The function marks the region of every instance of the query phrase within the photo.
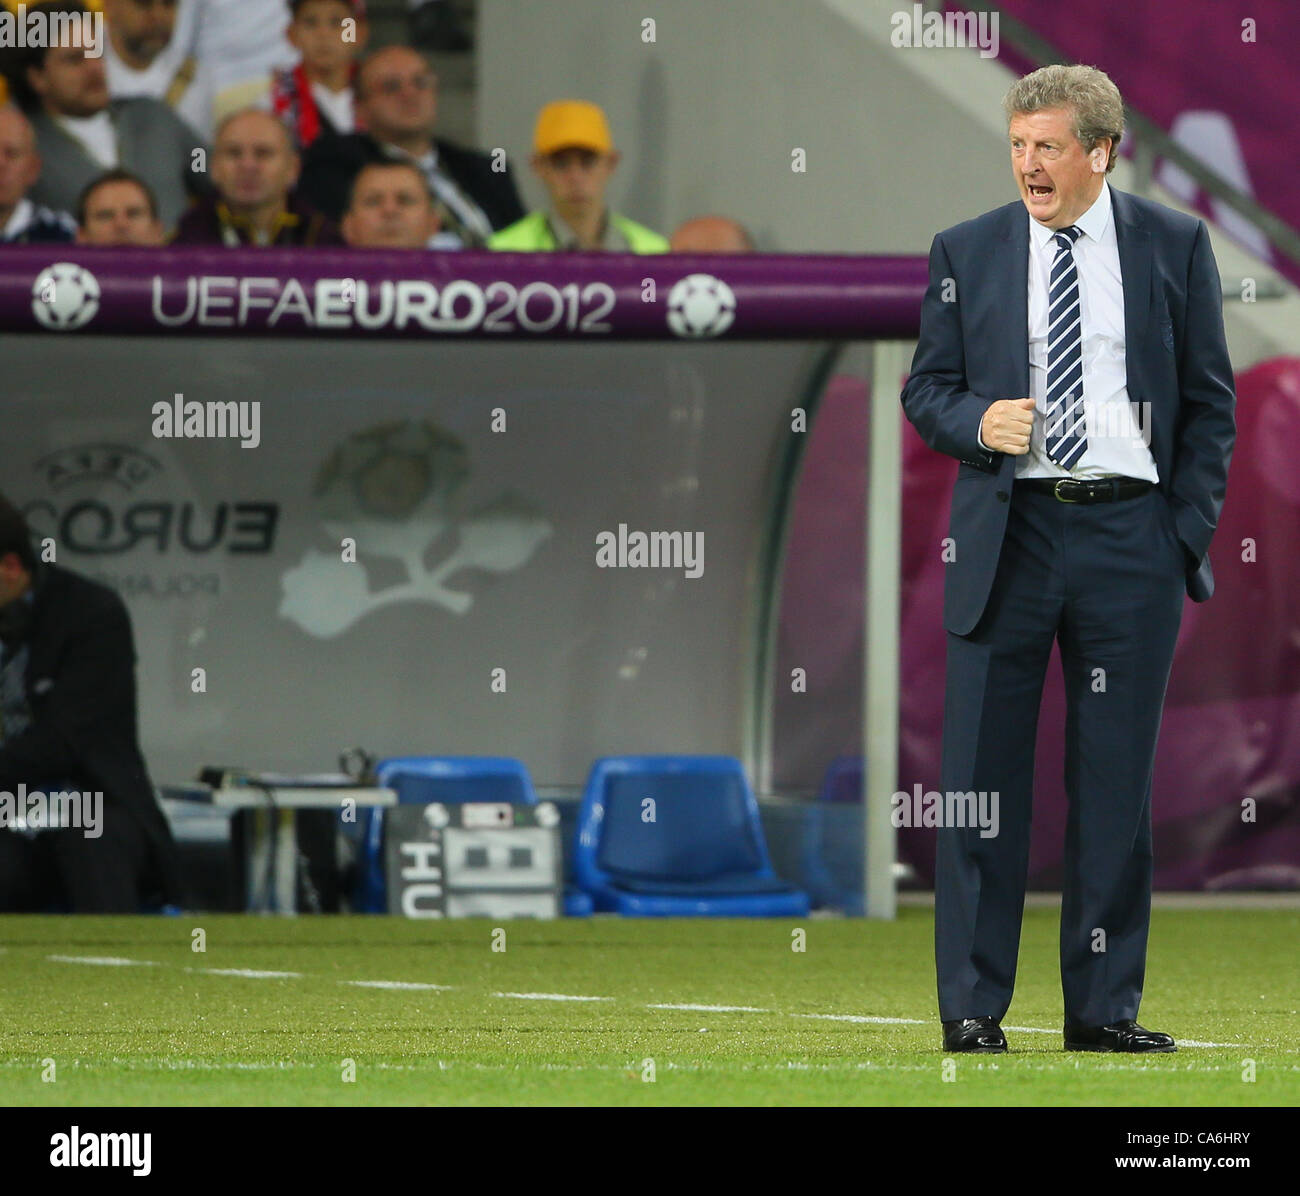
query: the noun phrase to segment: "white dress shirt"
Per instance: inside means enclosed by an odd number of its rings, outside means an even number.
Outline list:
[[[119,160],[116,133],[109,110],[105,109],[89,117],[76,117],[65,115],[55,116],[58,125],[79,143],[87,154],[93,158],[105,169],[118,167]]]
[[[311,83],[312,95],[319,109],[339,133],[348,134],[355,131],[354,92],[352,86],[348,85],[336,92],[320,83]]]
[[[1030,226],[1028,285],[1028,333],[1030,392],[1037,404],[1028,453],[1017,458],[1016,477],[1074,477],[1091,478],[1119,475],[1159,482],[1155,461],[1143,436],[1150,440],[1150,410],[1139,412],[1131,405],[1127,389],[1123,283],[1109,185],[1103,181],[1101,192],[1090,208],[1073,223],[1082,230],[1073,247],[1080,297],[1082,370],[1087,446],[1072,470],[1065,470],[1047,456],[1045,443],[1050,269],[1058,251],[1053,231],[1025,213]]]

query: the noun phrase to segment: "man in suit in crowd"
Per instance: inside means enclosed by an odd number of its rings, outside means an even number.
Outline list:
[[[1185,593],[1204,602],[1214,589],[1207,549],[1219,518],[1235,431],[1233,378],[1225,340],[1219,276],[1203,222],[1108,186],[1124,124],[1120,93],[1101,70],[1050,65],[1018,80],[1006,97],[1012,170],[1021,199],[940,233],[933,241],[920,338],[901,402],[927,444],[960,460],[953,492],[944,612],[948,646],[942,784],[946,795],[987,792],[999,802],[1001,833],[983,838],[980,826],[940,825],[936,861],[936,961],[940,1015],[946,1051],[1005,1052],[1001,1022],[1012,998],[1027,874],[1035,737],[1043,680],[1053,642],[1059,643],[1067,692],[1065,779],[1068,800],[1060,933],[1065,1049],[1137,1052],[1176,1050],[1172,1036],[1144,1029],[1136,1020],[1144,982],[1152,874],[1150,784],[1165,692]]]
[[[357,116],[366,133],[326,134],[316,139],[304,156],[300,190],[309,202],[333,221],[340,221],[348,204],[351,184],[361,167],[369,163],[396,159],[413,162],[425,176],[432,194],[446,213],[442,231],[456,234],[463,248],[482,247],[492,233],[525,215],[508,165],[496,172],[488,155],[433,136],[437,113],[436,79],[424,57],[407,47],[389,46],[368,57],[360,66],[355,82]]]
[[[155,797],[138,744],[134,646],[128,613],[115,591],[41,559],[34,550],[25,518],[0,496],[0,797],[9,816],[19,809],[20,794],[53,790],[103,796],[96,827],[69,825],[53,829],[16,828],[8,815],[0,829],[0,912],[41,911],[62,905],[74,913],[139,913],[143,906],[180,903],[181,887],[175,845]]]

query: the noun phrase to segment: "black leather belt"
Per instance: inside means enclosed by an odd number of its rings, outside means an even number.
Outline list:
[[[1049,478],[1037,478],[1017,479],[1014,484],[1016,488],[1023,488],[1031,492],[1049,494],[1062,502],[1091,504],[1133,498],[1145,493],[1153,488],[1153,483],[1147,480],[1123,477],[1093,479]]]

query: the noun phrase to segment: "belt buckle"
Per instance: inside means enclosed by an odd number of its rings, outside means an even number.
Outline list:
[[[1074,481],[1076,479],[1066,478],[1059,478],[1056,483],[1053,490],[1054,497],[1060,502],[1077,504],[1079,500],[1071,499],[1062,495],[1061,488],[1063,484]]]

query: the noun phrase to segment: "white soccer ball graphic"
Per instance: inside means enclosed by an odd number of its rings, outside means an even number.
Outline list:
[[[733,291],[725,282],[709,274],[697,273],[685,277],[675,284],[669,293],[667,318],[670,329],[677,335],[683,337],[709,337],[718,336],[729,328],[734,320],[736,301]]]
[[[101,292],[97,279],[90,271],[75,263],[62,262],[51,265],[38,275],[33,285],[33,313],[40,324],[47,328],[61,331],[78,329],[90,322],[98,312]]]

